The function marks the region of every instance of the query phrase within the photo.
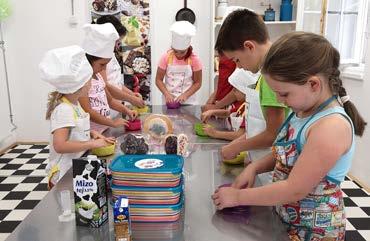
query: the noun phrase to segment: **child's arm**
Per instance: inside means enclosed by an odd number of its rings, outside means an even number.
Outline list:
[[[105,89],[106,94],[108,103],[111,108],[119,112],[127,114],[131,119],[135,119],[136,118],[138,114],[136,111],[132,110],[131,110],[116,99],[113,98],[109,91],[110,90]]]
[[[136,96],[135,96],[133,92],[125,86],[123,84],[122,89],[121,89],[113,85],[108,82],[106,74],[106,70],[102,70],[100,73],[100,74],[104,80],[106,85],[106,87],[111,94],[113,98],[130,102],[132,104],[141,108],[145,106],[143,99]]]
[[[91,108],[89,100],[89,97],[80,97],[79,100],[79,102],[84,111],[89,113],[90,117],[90,120],[96,123],[107,126],[114,127],[119,127],[127,125],[127,121],[121,118],[116,118],[118,119],[113,120],[102,115],[97,112]]]
[[[204,106],[202,106],[202,110],[203,112],[208,110],[215,109],[221,109],[237,101],[236,97],[233,92],[234,91],[230,91],[222,100],[215,102],[215,104],[207,104]]]
[[[157,69],[156,78],[156,85],[162,93],[164,96],[166,100],[166,103],[174,102],[175,96],[170,93],[167,89],[164,83],[164,77],[166,73],[166,70],[164,70],[158,67]]]
[[[215,116],[222,118],[226,118],[229,117],[230,113],[230,111],[229,110],[221,109],[217,109],[213,110],[210,110],[206,111],[201,114],[201,118],[202,122],[207,122],[210,117]]]
[[[283,123],[285,119],[285,112],[284,108],[280,107],[267,107],[265,115],[266,117],[266,129],[262,132],[254,137],[241,139],[241,138],[238,139],[223,147],[221,152],[223,157],[226,159],[232,159],[238,154],[243,151],[259,149],[270,147],[275,139],[279,128]]]
[[[108,143],[104,140],[106,139],[100,139],[85,141],[73,141],[69,140],[70,130],[70,128],[66,127],[62,128],[60,128],[55,130],[53,133],[53,146],[54,150],[58,153],[77,153],[83,151],[85,151],[91,149],[106,146]]]
[[[213,197],[215,203],[218,209],[232,206],[243,205],[258,205],[269,206],[295,202],[304,198],[311,192],[333,167],[337,161],[343,154],[347,152],[351,145],[352,141],[352,131],[349,122],[341,116],[338,119],[338,115],[332,115],[321,119],[310,128],[307,134],[307,142],[304,147],[302,152],[289,175],[288,179],[274,183],[261,187],[247,189],[223,188],[217,190]]]
[[[232,185],[233,188],[239,189],[247,187],[247,188],[251,188],[254,186],[255,180],[256,175],[259,174],[271,171],[273,170],[275,166],[275,162],[271,153],[258,160],[251,163],[244,169],[242,173],[238,175],[238,176],[235,180]]]
[[[245,134],[245,129],[240,127],[238,131],[222,131],[218,130],[213,127],[205,126],[204,128],[204,132],[209,136],[213,138],[227,140],[234,140]]]
[[[206,104],[214,104],[216,100],[216,98],[217,88],[210,96],[207,101]]]
[[[115,86],[108,83],[106,83],[106,86],[108,90],[111,94],[113,98],[130,102],[132,105],[137,106],[141,108],[145,106],[144,100],[143,99],[136,96],[133,93],[131,94],[125,91],[124,90],[123,88],[129,89],[126,87],[124,87],[121,89]]]
[[[202,70],[197,71],[193,72],[193,78],[192,76],[193,82],[193,83],[191,87],[186,91],[176,98],[176,101],[183,103],[190,97],[194,94],[201,88],[202,82]]]

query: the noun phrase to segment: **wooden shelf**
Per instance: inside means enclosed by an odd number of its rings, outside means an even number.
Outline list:
[[[265,21],[265,24],[268,25],[279,25],[288,24],[286,25],[292,24],[296,24],[296,21]]]
[[[296,24],[296,21],[265,21],[265,24],[268,25],[284,25],[284,24],[288,25],[292,24]],[[221,25],[222,23],[223,22],[219,20],[215,20],[217,21],[214,21],[214,27],[217,27]]]

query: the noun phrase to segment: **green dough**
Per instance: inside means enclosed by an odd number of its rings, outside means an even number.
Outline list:
[[[203,137],[207,137],[209,136],[205,133],[204,132],[203,127],[205,126],[209,126],[211,125],[200,123],[195,123],[194,126],[194,128],[196,135]]]

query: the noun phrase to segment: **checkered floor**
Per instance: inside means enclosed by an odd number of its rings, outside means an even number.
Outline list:
[[[45,172],[46,165],[49,154],[49,149],[47,145],[18,145],[0,156],[0,241],[3,241],[32,210],[47,193],[47,180]],[[370,241],[370,193],[366,192],[356,181],[347,178],[342,184],[346,209],[347,223],[346,241]]]
[[[45,170],[46,165],[49,154],[49,150],[47,145],[17,145],[17,146],[8,151],[4,154],[0,156],[0,241],[4,240],[31,211],[48,192],[47,185],[47,180]]]

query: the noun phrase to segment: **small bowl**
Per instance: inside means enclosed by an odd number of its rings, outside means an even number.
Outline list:
[[[125,130],[128,131],[136,131],[141,130],[141,121],[140,119],[136,119],[132,121],[130,121],[128,122],[128,126],[125,127]]]
[[[103,147],[95,148],[91,150],[92,154],[100,157],[103,156],[109,156],[114,154],[115,152],[115,144],[110,144],[108,145]]]
[[[223,163],[231,165],[235,165],[242,164],[244,163],[245,155],[246,157],[246,152],[242,152],[234,158],[233,159],[223,160]]]
[[[181,107],[181,103],[179,102],[167,102],[166,104],[168,109],[177,109]]]
[[[211,125],[201,123],[199,122],[200,123],[195,123],[194,126],[194,128],[196,135],[203,137],[208,137],[208,135],[204,132],[203,128],[205,127],[203,126],[209,126]]]
[[[141,108],[134,106],[133,109],[134,110],[138,112],[138,114],[145,114],[149,112],[149,107],[147,106],[145,106]]]

